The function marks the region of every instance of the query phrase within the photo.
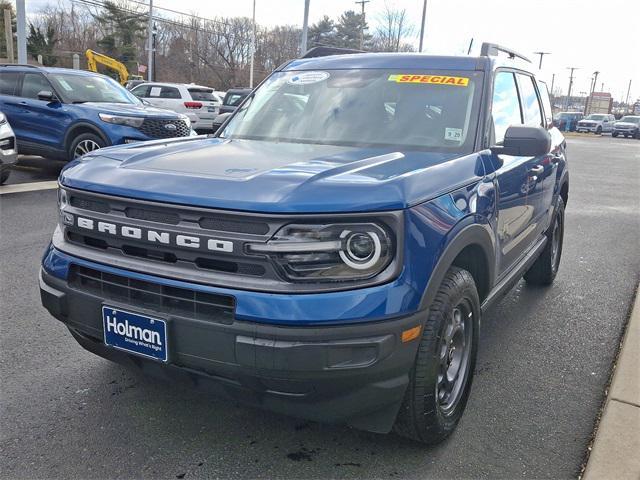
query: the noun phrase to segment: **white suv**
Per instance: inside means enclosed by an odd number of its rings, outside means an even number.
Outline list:
[[[222,99],[209,87],[192,84],[162,83],[153,82],[138,85],[131,90],[133,94],[155,106],[187,115],[191,121],[192,128],[197,131],[212,131],[213,120],[218,115]]]
[[[605,132],[610,132],[613,130],[613,126],[615,122],[615,117],[610,114],[591,114],[579,121],[576,126],[576,132],[592,132],[597,134],[601,134]]]

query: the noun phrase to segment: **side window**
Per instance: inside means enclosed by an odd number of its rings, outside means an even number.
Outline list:
[[[533,78],[527,75],[521,74],[517,74],[519,87],[520,87],[522,107],[523,107],[524,121],[525,125],[536,126],[542,126],[543,124],[540,103],[536,91]]]
[[[36,99],[39,92],[44,90],[49,91],[53,90],[51,86],[47,80],[42,74],[36,73],[25,73],[22,86],[22,97]]]
[[[545,82],[541,81],[538,81],[538,90],[540,94],[543,108],[544,112],[545,124],[546,127],[551,127],[553,121],[552,110],[548,88]],[[578,120],[577,115],[573,120]]]
[[[133,93],[133,94],[140,98],[144,98],[148,97],[149,93],[150,86],[148,85],[142,85],[137,87],[136,87],[130,91]]]
[[[496,73],[494,84],[494,88],[492,106],[492,112],[495,140],[496,143],[502,143],[505,134],[508,127],[515,124],[522,124],[522,121],[517,89],[514,74],[510,72],[501,72]]]
[[[16,95],[18,87],[20,73],[16,72],[2,72],[0,75],[0,94],[5,95]]]
[[[160,98],[171,99],[180,99],[181,97],[179,90],[177,88],[169,87],[161,87],[161,90],[159,96]]]

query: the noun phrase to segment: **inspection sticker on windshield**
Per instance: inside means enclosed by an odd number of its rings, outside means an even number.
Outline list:
[[[445,131],[445,139],[448,140],[460,141],[462,138],[462,129],[456,128],[446,128]]]
[[[300,73],[292,77],[288,80],[288,83],[294,85],[302,85],[311,84],[323,81],[327,79],[331,75],[327,72],[323,71],[310,71],[301,73]]]
[[[388,76],[388,81],[393,81],[397,83],[416,83],[437,84],[459,86],[468,86],[469,78],[465,77],[460,77],[436,75],[420,75],[398,74]]]

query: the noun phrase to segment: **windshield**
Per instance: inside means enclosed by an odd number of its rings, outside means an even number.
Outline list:
[[[603,120],[605,117],[605,115],[591,114],[585,119],[590,120],[598,120],[596,121]]]
[[[252,139],[279,142],[304,143],[355,146],[399,146],[441,151],[472,152],[477,123],[477,114],[483,73],[474,71],[456,72],[424,72],[368,69],[364,70],[299,71],[274,73],[233,118],[221,135],[227,138]]]
[[[80,103],[89,102],[112,103],[140,104],[140,102],[136,97],[114,80],[105,76],[82,75],[54,73],[47,76],[52,83],[57,92],[61,94],[64,100],[68,103]]]
[[[634,116],[625,116],[620,119],[620,122],[626,122],[631,123],[640,124],[640,117]]]
[[[557,114],[556,118],[558,119],[575,118],[579,116],[579,113],[564,112],[560,112],[562,113]]]

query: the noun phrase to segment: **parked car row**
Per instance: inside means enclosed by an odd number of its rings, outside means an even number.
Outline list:
[[[616,122],[614,114],[591,114],[586,117],[580,112],[565,111],[555,114],[553,122],[555,127],[562,131],[571,131],[600,134],[605,133],[610,133],[614,137],[623,136],[626,138],[640,138],[640,116],[632,115],[626,115]]]

